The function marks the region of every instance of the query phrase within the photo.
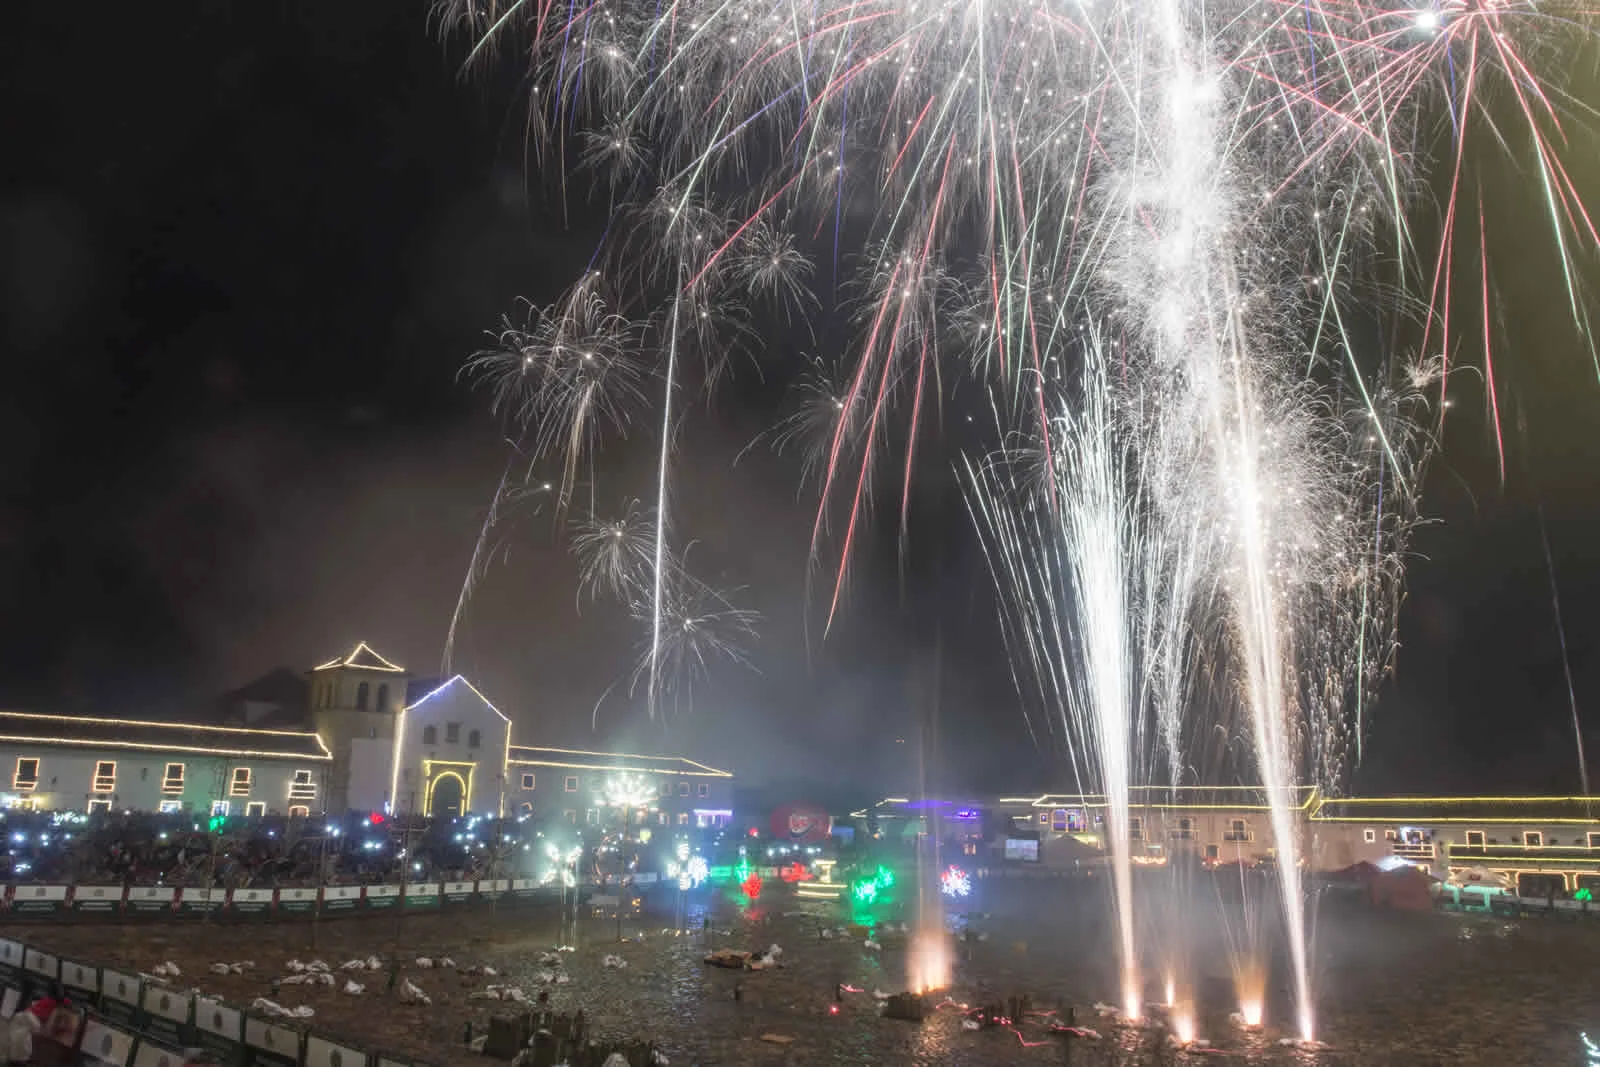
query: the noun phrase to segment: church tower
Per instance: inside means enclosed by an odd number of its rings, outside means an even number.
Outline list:
[[[333,756],[325,786],[324,810],[339,814],[350,810],[382,810],[390,783],[396,720],[405,703],[410,673],[361,642],[346,655],[330,660],[308,672],[310,713],[314,728]]]

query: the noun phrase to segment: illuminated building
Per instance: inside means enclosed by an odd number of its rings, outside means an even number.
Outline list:
[[[651,815],[675,827],[721,828],[731,821],[731,773],[683,758],[513,746],[512,721],[464,677],[421,681],[364,642],[298,677],[281,670],[223,699],[208,717],[235,720],[236,726],[0,711],[0,768],[12,777],[0,785],[0,804],[49,810],[182,811],[235,815],[304,815],[348,811],[445,816],[476,813],[532,814],[579,823],[595,823],[608,777],[635,772],[660,792]]]
[[[1333,872],[1364,862],[1384,870],[1411,865],[1442,881],[1482,871],[1499,876],[1524,895],[1564,897],[1585,890],[1600,892],[1600,797],[1326,797],[1313,787],[1300,787],[1287,796],[1303,861],[1314,871]],[[1105,851],[1105,799],[1097,794],[1042,794],[953,802],[895,797],[852,813],[859,826],[881,838],[910,840],[927,834],[970,845],[975,824],[984,826],[982,849],[962,848],[969,855],[982,850],[992,862],[1075,869],[1102,861]],[[1130,851],[1136,866],[1162,866],[1182,860],[1214,865],[1270,863],[1276,852],[1267,797],[1261,789],[1246,787],[1135,787],[1130,812]]]

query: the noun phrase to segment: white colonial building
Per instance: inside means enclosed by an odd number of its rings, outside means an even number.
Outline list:
[[[238,724],[136,720],[0,711],[0,773],[11,770],[10,789],[0,789],[0,804],[46,810],[183,811],[233,815],[294,815],[355,811],[437,815],[529,813],[576,823],[594,822],[608,784],[620,777],[646,781],[660,800],[649,805],[652,819],[700,827],[725,826],[731,818],[731,773],[682,758],[514,746],[511,720],[462,675],[439,681],[417,681],[403,668],[361,642],[347,654],[327,661],[298,678],[281,671],[225,699],[211,716]]]

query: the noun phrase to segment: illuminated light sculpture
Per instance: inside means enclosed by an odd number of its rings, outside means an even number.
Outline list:
[[[954,898],[964,898],[970,895],[972,886],[970,878],[966,872],[959,867],[952,865],[941,875],[940,881],[942,894]]]
[[[741,883],[741,889],[747,898],[753,900],[758,899],[762,890],[763,884],[759,875],[753,873]]]

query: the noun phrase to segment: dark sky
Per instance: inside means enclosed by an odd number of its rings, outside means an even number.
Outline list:
[[[565,227],[549,182],[524,155],[517,84],[464,84],[425,24],[426,4],[374,0],[107,6],[92,19],[61,5],[28,4],[7,21],[5,181],[0,197],[5,377],[0,396],[0,705],[160,715],[285,664],[300,669],[364,639],[422,674],[438,671],[446,627],[504,452],[485,399],[457,380],[462,359],[518,296],[547,302],[587,260],[595,211],[579,205]],[[679,458],[677,506],[700,563],[765,615],[753,671],[723,670],[688,713],[645,726],[634,701],[601,695],[631,670],[636,633],[606,606],[577,607],[573,562],[547,516],[525,520],[474,599],[455,660],[535,741],[591,744],[618,741],[730,763],[745,775],[904,783],[935,691],[945,763],[972,787],[1043,786],[995,635],[990,597],[954,490],[935,486],[918,505],[919,546],[907,571],[897,567],[891,529],[873,532],[841,623],[824,644],[804,616],[810,504],[797,501],[794,467],[758,448],[736,468],[728,460],[776,417],[779,391],[747,368],[691,420]],[[1535,508],[1545,507],[1580,708],[1600,699],[1600,491],[1594,489],[1600,390],[1545,267],[1521,269],[1547,252],[1512,224],[1492,248],[1500,310],[1511,342],[1498,353],[1510,466],[1502,489],[1477,383],[1464,379],[1424,501],[1437,522],[1418,539],[1397,678],[1378,702],[1359,780],[1370,789],[1577,789],[1577,758]],[[603,499],[645,495],[648,450],[637,440],[606,448]],[[1501,224],[1537,209],[1508,197]]]

